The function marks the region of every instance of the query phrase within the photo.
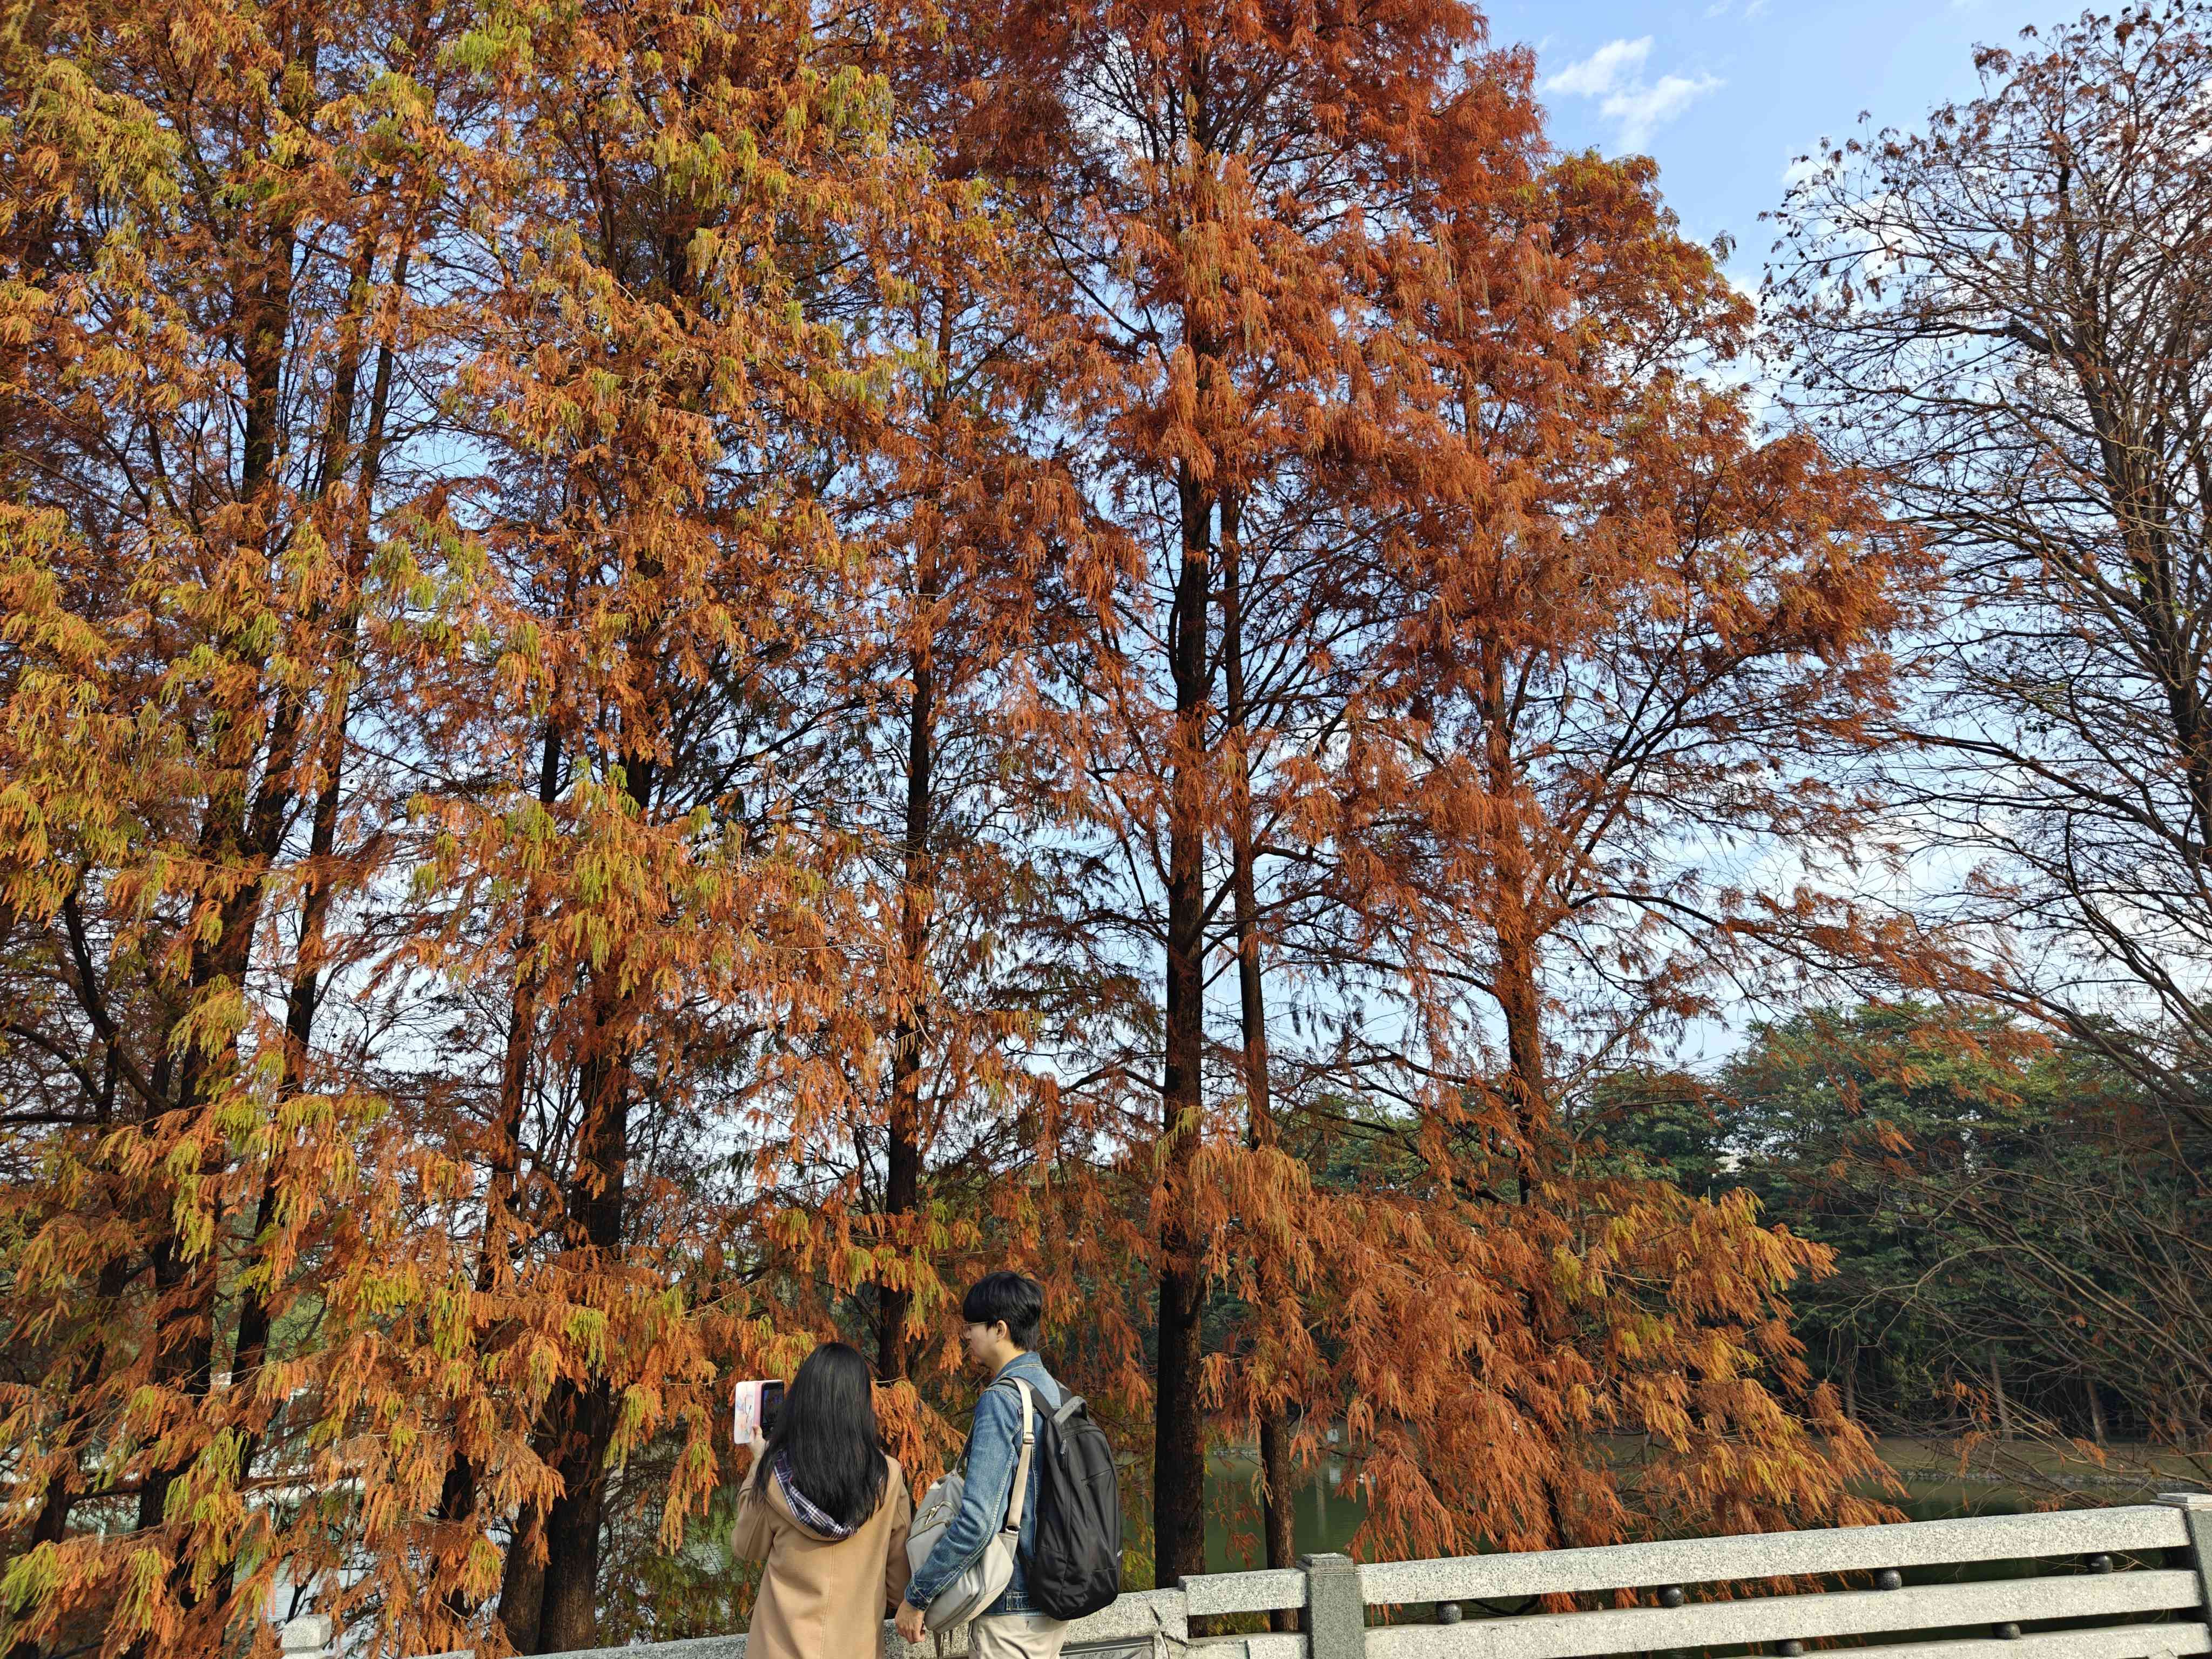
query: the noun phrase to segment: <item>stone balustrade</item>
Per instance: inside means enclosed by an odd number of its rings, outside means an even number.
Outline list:
[[[1844,1642],[1856,1659],[2182,1659],[2212,1652],[2212,1495],[2173,1494],[2149,1505],[1364,1565],[1338,1554],[1307,1557],[1298,1567],[1189,1577],[1173,1589],[1133,1593],[1073,1629],[1068,1652],[1078,1659],[1579,1659],[1733,1649],[1787,1656]],[[736,1635],[558,1656],[563,1659],[744,1659],[745,1637]],[[1299,1632],[1193,1636],[1194,1620],[1297,1612]],[[909,1648],[885,1626],[885,1659],[958,1659],[968,1648],[960,1632]],[[337,1659],[344,1644],[318,1627],[327,1650],[289,1644],[287,1659]],[[1546,1598],[1580,1596],[1583,1611],[1546,1611]]]

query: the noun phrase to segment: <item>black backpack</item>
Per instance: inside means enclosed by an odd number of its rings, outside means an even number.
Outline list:
[[[1083,1399],[1069,1395],[1058,1409],[1042,1419],[1033,1454],[1039,1472],[1034,1547],[1024,1575],[1029,1599],[1037,1609],[1059,1620],[1082,1618],[1110,1605],[1121,1593],[1121,1516],[1117,1465],[1104,1432],[1090,1419]]]

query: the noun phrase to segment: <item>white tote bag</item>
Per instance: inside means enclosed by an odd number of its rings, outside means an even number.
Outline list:
[[[958,1626],[983,1613],[1007,1588],[1014,1570],[1034,1440],[1030,1385],[1014,1378],[1022,1397],[1023,1426],[1021,1445],[1005,1523],[974,1563],[939,1592],[924,1611],[926,1629],[934,1633]],[[964,1465],[948,1473],[929,1489],[912,1519],[907,1546],[911,1569],[920,1570],[938,1540],[959,1512],[964,1492]]]

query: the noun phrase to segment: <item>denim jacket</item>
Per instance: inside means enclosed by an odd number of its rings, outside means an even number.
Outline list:
[[[982,1554],[990,1540],[1004,1527],[1020,1449],[1022,1408],[1019,1391],[1009,1384],[1015,1376],[1030,1384],[1038,1418],[1062,1404],[1063,1392],[1036,1353],[1024,1352],[1006,1364],[983,1391],[975,1407],[965,1455],[966,1477],[962,1507],[910,1580],[904,1598],[909,1604],[925,1610],[939,1593]],[[1026,1593],[1025,1563],[1033,1550],[1040,1470],[1033,1450],[1013,1575],[1006,1591],[985,1611],[984,1617],[1032,1612]]]

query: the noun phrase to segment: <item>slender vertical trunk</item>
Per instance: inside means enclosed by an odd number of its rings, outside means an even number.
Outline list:
[[[1541,1175],[1542,1140],[1548,1122],[1547,1091],[1541,1040],[1540,1000],[1533,944],[1517,888],[1505,886],[1507,880],[1519,880],[1509,853],[1501,869],[1496,985],[1507,1035],[1507,1091],[1519,1144],[1516,1163],[1518,1200],[1524,1206],[1534,1201]],[[1556,1297],[1533,1285],[1521,1291],[1524,1316],[1538,1344],[1553,1352],[1569,1341],[1569,1316]],[[1548,1547],[1564,1547],[1576,1542],[1558,1485],[1547,1475],[1542,1482],[1552,1534]]]
[[[605,1455],[615,1424],[611,1393],[604,1376],[583,1383],[564,1382],[556,1389],[555,1417],[560,1426],[555,1464],[562,1488],[548,1510],[544,1528],[546,1550],[538,1651],[558,1652],[596,1644],[596,1595],[606,1480]],[[618,1255],[622,1232],[627,1154],[627,1068],[619,1054],[601,1052],[586,1064],[583,1086],[586,1121],[577,1152],[577,1171],[568,1188],[567,1210],[582,1251],[589,1261],[612,1261]],[[598,998],[593,1017],[604,1043],[611,1036],[614,997]]]
[[[353,676],[357,665],[362,583],[366,578],[374,494],[378,483],[394,371],[394,353],[388,343],[380,348],[346,532],[342,605],[317,798],[313,811],[297,957],[288,997],[282,1092],[288,1098],[303,1092],[325,961],[337,825],[341,799]],[[358,258],[313,499],[320,503],[356,460],[349,455],[365,323],[375,250],[374,238],[364,240]],[[264,1361],[272,1317],[271,1287],[256,1283],[242,1298],[232,1370],[234,1388],[249,1389]],[[257,1207],[252,1239],[262,1240],[275,1218],[282,1165],[281,1150],[271,1160]],[[258,1428],[248,1436],[240,1451],[238,1480],[249,1476],[264,1437]],[[410,255],[403,247],[394,262],[393,283],[405,283]]]
[[[1504,661],[1493,653],[1480,667],[1480,696],[1484,729],[1486,782],[1500,820],[1492,830],[1494,890],[1492,924],[1497,957],[1494,993],[1504,1027],[1507,1049],[1504,1089],[1517,1133],[1520,1194],[1524,1203],[1529,1196],[1548,1110],[1548,1086],[1543,1053],[1540,990],[1537,969],[1538,921],[1532,911],[1530,861],[1519,823],[1520,772],[1513,750],[1514,712],[1509,705]]]
[[[599,1376],[585,1383],[565,1382],[555,1389],[556,1419],[562,1425],[556,1465],[563,1489],[548,1509],[544,1526],[546,1559],[538,1651],[590,1648],[596,1643],[596,1594],[607,1475],[606,1455],[616,1423],[612,1395],[607,1379]],[[573,1175],[565,1192],[568,1247],[587,1269],[620,1261],[625,1222],[630,1074],[622,1000],[612,963],[590,997],[593,1045],[580,1079],[583,1110]],[[626,768],[631,799],[641,813],[648,809],[655,773],[649,761],[632,757]]]
[[[283,1091],[289,1098],[305,1088],[329,903],[328,863],[333,853],[346,716],[341,695],[322,787],[319,793],[310,837],[310,877],[301,914],[300,953],[288,1002]],[[272,1323],[274,1285],[256,1281],[241,1300],[230,1385],[248,1400],[247,1412],[256,1409],[248,1395],[265,1360]],[[276,1219],[283,1160],[282,1147],[273,1152],[257,1206],[252,1237],[258,1248]],[[258,1425],[247,1434],[239,1452],[238,1480],[249,1477],[265,1437],[265,1425]],[[223,1574],[227,1589],[230,1568]]]
[[[631,1084],[629,996],[620,986],[623,963],[618,945],[604,964],[593,966],[587,999],[587,1042],[579,1079],[581,1116],[563,1204],[563,1258],[583,1273],[617,1269],[623,1257]],[[545,1565],[536,1650],[546,1653],[596,1644],[596,1600],[608,1470],[605,1462],[616,1422],[611,1382],[603,1370],[556,1384],[550,1407],[558,1437],[553,1462],[562,1485],[544,1516]],[[615,214],[600,214],[602,262],[611,270],[630,269],[680,303],[693,285],[686,249],[697,221],[679,207],[658,224],[659,271],[651,272],[622,244]],[[649,821],[657,769],[648,755],[622,746],[617,750],[630,803],[642,821]]]
[[[1222,502],[1222,617],[1227,734],[1232,751],[1231,805],[1232,904],[1239,986],[1243,1071],[1249,1145],[1255,1150],[1276,1146],[1279,1133],[1273,1112],[1256,886],[1249,718],[1243,647],[1241,513],[1239,501],[1231,495]],[[1289,1567],[1295,1559],[1289,1437],[1283,1407],[1271,1401],[1259,1407],[1258,1425],[1266,1560],[1270,1567]],[[1283,1316],[1291,1292],[1263,1222],[1255,1231],[1261,1324]],[[1279,1610],[1270,1618],[1276,1631],[1296,1630],[1297,1613]]]
[[[516,1248],[512,1217],[520,1168],[521,1137],[541,976],[529,953],[538,907],[534,883],[526,885],[521,935],[523,961],[518,965],[503,1051],[497,1114],[493,1126],[483,1218],[473,1282],[478,1297],[488,1294],[501,1283]],[[535,1505],[526,1505],[516,1523],[502,1577],[498,1614],[518,1652],[530,1653],[540,1618],[544,1581],[543,1520]],[[477,1518],[480,1473],[475,1455],[457,1436],[441,1492],[438,1518],[459,1528]],[[540,805],[550,808],[558,798],[562,742],[558,708],[549,718],[542,740],[536,794]],[[445,1605],[458,1624],[465,1624],[473,1609],[458,1583],[447,1590]],[[472,1538],[456,1537],[447,1547],[456,1562],[464,1558]]]
[[[1206,724],[1212,687],[1207,650],[1210,603],[1212,501],[1187,471],[1182,481],[1182,556],[1170,621],[1170,645],[1176,702],[1170,757],[1170,849],[1164,1006],[1165,1048],[1162,1114],[1160,1252],[1154,1484],[1156,1582],[1164,1587],[1204,1571],[1204,1431],[1200,1401],[1203,1286],[1190,1192],[1182,1171],[1203,1124]]]
[[[902,1004],[893,1032],[884,1200],[887,1236],[903,1258],[917,1249],[915,1220],[920,1203],[923,1155],[921,1089],[923,1008],[935,896],[931,856],[934,779],[937,666],[933,645],[939,584],[933,556],[925,554],[917,580],[915,636],[910,647],[907,783],[902,839],[903,867],[901,901]],[[910,1280],[882,1290],[877,1316],[877,1369],[882,1379],[896,1380],[909,1374],[912,1340],[906,1328],[914,1304]]]
[[[233,763],[240,782],[209,803],[209,819],[220,854],[236,858],[253,872],[222,904],[214,939],[195,949],[187,979],[194,1001],[218,983],[244,984],[266,892],[266,872],[276,856],[291,805],[304,709],[299,693],[281,690],[266,727],[261,781],[246,805],[245,757]],[[241,535],[265,552],[270,526],[260,518],[276,495],[283,416],[282,392],[291,317],[294,236],[289,227],[276,227],[243,299],[240,345],[244,395],[239,498],[246,510]],[[211,1390],[219,1275],[214,1257],[193,1249],[165,1217],[149,1252],[155,1295],[151,1367],[155,1385],[190,1402],[204,1401]],[[180,1057],[172,1112],[185,1121],[216,1100],[235,1055],[234,1042],[215,1053],[195,1042]],[[140,1483],[137,1528],[150,1532],[166,1524],[168,1497],[187,1464],[175,1459],[148,1468]],[[204,1600],[183,1548],[168,1571],[170,1594],[188,1612]],[[213,1150],[201,1170],[211,1185],[219,1179],[227,1155]],[[136,1659],[146,1650],[143,1637],[126,1651]],[[303,67],[310,79],[314,69],[312,46]]]
[[[1496,956],[1492,984],[1506,1038],[1506,1066],[1502,1089],[1511,1121],[1517,1201],[1525,1206],[1533,1202],[1543,1176],[1550,1120],[1548,1081],[1544,1057],[1541,989],[1537,969],[1540,924],[1534,902],[1532,864],[1520,817],[1522,780],[1515,744],[1516,716],[1507,688],[1507,657],[1494,650],[1485,654],[1479,669],[1485,783],[1497,818],[1489,831],[1492,883],[1491,927]],[[1570,1341],[1570,1316],[1558,1297],[1541,1285],[1524,1285],[1519,1295],[1528,1327],[1541,1350],[1554,1351]],[[1553,1548],[1576,1542],[1558,1483],[1547,1477],[1542,1482]]]
[[[1541,1040],[1540,998],[1533,942],[1528,939],[1516,901],[1508,900],[1501,908],[1512,914],[1503,920],[1498,936],[1498,960],[1496,977],[1507,1043],[1507,1088],[1522,1146],[1519,1164],[1522,1200],[1529,1197],[1547,1090]]]
[[[2108,1443],[2108,1427],[2099,1383],[2094,1376],[2084,1379],[2084,1387],[2094,1443],[2100,1448]]]
[[[1857,1409],[1856,1380],[1858,1360],[1858,1347],[1854,1342],[1846,1348],[1842,1376],[1842,1402],[1845,1419],[1857,1422]]]
[[[83,1396],[106,1367],[107,1324],[100,1323],[89,1346],[70,1368],[69,1381],[62,1397],[70,1403],[57,1435],[62,1463],[48,1479],[24,1553],[44,1544],[60,1545],[67,1535],[69,1520],[82,1483],[80,1458],[92,1439],[93,1416]],[[109,1313],[134,1274],[131,1262],[119,1256],[103,1265],[96,1283],[94,1316],[98,1319]],[[38,1659],[38,1644],[25,1638],[9,1645],[6,1659]]]
[[[2001,1439],[2010,1442],[2014,1437],[2014,1428],[2002,1370],[1998,1348],[1992,1343],[1987,1352],[1988,1371]]]
[[[497,1114],[490,1145],[483,1227],[479,1241],[474,1283],[480,1295],[494,1288],[514,1245],[508,1233],[520,1168],[521,1129],[529,1081],[529,1062],[543,975],[529,956],[536,934],[537,890],[534,882],[526,887],[520,937],[524,960],[518,968],[503,1051]],[[557,714],[547,723],[541,744],[536,796],[540,805],[550,809],[558,799],[562,738]]]
[[[525,882],[515,976],[502,1059],[497,1117],[492,1131],[484,1214],[474,1280],[479,1296],[491,1291],[508,1271],[520,1244],[513,1213],[520,1164],[522,1132],[544,975],[533,951],[541,923],[536,883]],[[536,1502],[526,1502],[517,1514],[503,1565],[496,1616],[518,1654],[534,1653],[542,1618],[545,1571],[545,1513]],[[471,1450],[456,1440],[442,1487],[438,1516],[444,1522],[459,1524],[476,1516],[480,1471]],[[558,799],[564,746],[561,690],[556,683],[541,744],[535,793],[540,807],[550,810]],[[550,1419],[541,1422],[532,1443],[541,1460],[550,1461],[556,1452]],[[459,1622],[471,1611],[458,1584],[449,1589],[446,1605]],[[566,578],[561,605],[564,617],[575,602],[580,577],[573,568]]]

